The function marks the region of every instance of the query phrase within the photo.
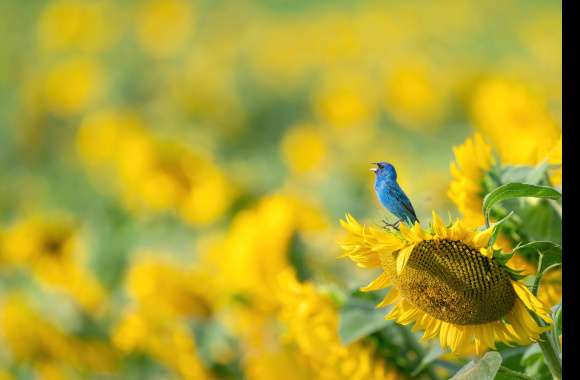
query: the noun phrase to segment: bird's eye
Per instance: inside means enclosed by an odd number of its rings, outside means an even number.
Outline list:
[[[378,164],[378,167],[381,169],[385,168],[384,167],[382,164]]]

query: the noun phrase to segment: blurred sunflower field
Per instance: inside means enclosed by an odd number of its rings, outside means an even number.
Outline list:
[[[562,135],[561,2],[542,0],[441,1],[169,0],[0,0],[0,379],[279,380],[318,379],[561,379],[562,319],[561,231]],[[396,220],[376,198],[371,162],[392,162],[421,223],[382,226]]]

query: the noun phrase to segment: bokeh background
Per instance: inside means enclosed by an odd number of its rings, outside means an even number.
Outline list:
[[[389,161],[397,167],[400,183],[414,203],[420,220],[436,210],[443,215],[459,215],[448,196],[453,148],[477,131],[491,142],[504,163],[534,165],[561,135],[561,4],[557,1],[299,1],[73,0],[41,1],[0,0],[0,337],[0,379],[119,379],[286,378],[292,362],[274,356],[278,330],[273,282],[287,266],[312,283],[348,290],[367,280],[340,259],[338,219],[347,212],[374,223],[389,217],[374,198],[369,162]]]

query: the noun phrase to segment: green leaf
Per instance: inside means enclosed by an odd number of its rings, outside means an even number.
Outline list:
[[[523,197],[529,197],[553,199],[560,199],[561,195],[558,191],[551,187],[545,186],[540,186],[521,183],[508,183],[495,189],[484,197],[483,204],[483,213],[486,219],[486,225],[489,226],[489,214],[492,207],[497,203],[509,199]]]
[[[424,369],[441,356],[442,356],[445,351],[441,349],[440,345],[435,341],[433,345],[431,346],[429,350],[422,359],[419,365],[415,369],[410,376],[416,376]]]
[[[521,223],[520,229],[523,234],[527,237],[527,241],[544,241],[542,240],[552,241],[560,244],[562,240],[562,218],[559,212],[554,206],[559,201],[551,200],[541,200],[536,205],[527,205],[520,210],[516,211],[520,217],[526,223]]]
[[[540,163],[529,172],[526,178],[523,182],[530,184],[538,184],[543,181],[547,174],[547,170],[548,170],[550,165],[549,165],[547,161],[544,160],[544,161]]]
[[[218,363],[223,362],[222,358],[234,358],[239,352],[239,346],[236,340],[219,321],[190,320],[188,323],[190,329],[194,335],[200,359],[208,366]]]
[[[534,168],[530,166],[516,166],[506,165],[501,167],[500,178],[501,183],[524,182],[530,173]]]
[[[375,304],[372,300],[360,298],[353,296],[347,300],[341,309],[339,319],[339,335],[342,343],[346,345],[350,344],[360,339],[384,328],[393,322],[384,319],[384,317],[388,311],[386,308],[376,309]]]
[[[518,253],[526,255],[532,255],[537,254],[542,255],[542,263],[540,268],[538,268],[538,272],[542,274],[549,269],[561,265],[562,259],[562,249],[560,245],[549,241],[536,241],[520,245],[513,250],[513,254]]]
[[[501,365],[502,359],[501,355],[498,352],[492,351],[485,354],[482,358],[471,361],[457,372],[450,380],[493,380],[495,377]]]
[[[513,165],[505,165],[500,168],[500,180],[502,184],[511,183],[516,183],[516,182],[534,185],[541,184],[544,180],[550,165],[545,161],[544,161],[535,166]]]
[[[288,249],[288,259],[293,268],[295,269],[297,277],[301,281],[305,281],[311,279],[312,275],[311,271],[308,265],[305,243],[301,238],[299,234],[294,233],[290,241]]]
[[[540,360],[543,361],[542,356],[543,355],[540,346],[536,343],[535,343],[529,347],[525,352],[521,359],[521,365],[525,367],[531,366],[536,360]]]
[[[551,379],[549,370],[544,361],[544,356],[539,345],[535,343],[528,348],[524,354],[521,359],[521,364],[525,369],[525,374],[536,379]]]

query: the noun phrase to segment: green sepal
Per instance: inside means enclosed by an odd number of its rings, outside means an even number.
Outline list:
[[[504,253],[500,250],[493,250],[493,259],[499,264],[503,266],[506,266],[508,261],[514,256],[514,252],[510,253]]]
[[[517,270],[504,265],[503,267],[508,273],[513,280],[518,281],[528,277],[527,275],[522,275],[523,270]]]

